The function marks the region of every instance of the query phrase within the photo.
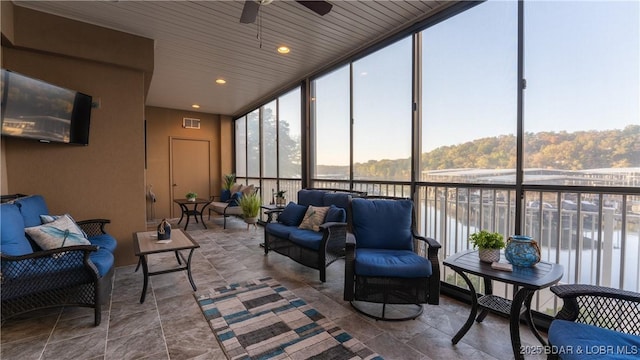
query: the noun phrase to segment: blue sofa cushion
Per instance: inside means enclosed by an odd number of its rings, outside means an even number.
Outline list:
[[[275,223],[271,222],[273,223],[267,223],[265,228],[266,232],[273,235],[283,239],[288,239],[291,232],[291,231],[297,229],[293,226],[291,226],[280,223]]]
[[[594,326],[589,324],[577,323],[570,321],[556,319],[551,322],[548,333],[548,337],[550,344],[559,349],[572,349],[572,352],[566,351],[558,355],[562,360],[584,359],[587,350],[599,349],[604,345],[613,347],[612,353],[599,351],[593,358],[620,359],[638,359],[638,353],[627,352],[626,354],[624,349],[630,351],[633,349],[640,349],[640,336],[632,335]],[[581,349],[580,353],[577,349]]]
[[[315,206],[324,206],[324,196],[326,192],[321,190],[312,190],[304,189],[299,191],[298,192],[298,204],[306,206],[312,205]]]
[[[112,253],[113,253],[117,247],[117,243],[116,239],[112,236],[108,234],[99,234],[101,235],[92,236],[88,238],[89,242],[93,245],[95,245],[102,249],[105,249]]]
[[[380,199],[374,200],[358,198],[354,198],[352,202],[352,209],[353,231],[356,238],[356,247],[359,248],[405,250],[413,250],[413,238],[411,230],[412,218],[412,207],[413,205],[411,200],[384,200]]]
[[[406,250],[363,249],[358,248],[356,251],[355,264],[355,271],[356,275],[362,276],[408,278],[413,278],[428,277],[432,275],[432,267],[430,261],[423,257],[416,254],[412,251]]]
[[[24,220],[25,227],[31,227],[41,225],[40,215],[44,215],[49,214],[48,208],[44,199],[41,195],[32,195],[30,196],[24,197],[16,199],[15,202],[19,207]]]
[[[105,249],[98,249],[97,251],[91,252],[89,257],[91,262],[95,265],[97,269],[100,276],[101,277],[108,273],[113,266],[114,262],[114,258],[113,254],[109,251]]]
[[[24,228],[24,220],[17,205],[9,203],[5,203],[0,205],[0,252],[7,255],[17,256],[21,255],[30,254],[34,251],[25,235]]]
[[[302,221],[307,209],[307,206],[294,203],[295,202],[290,202],[285,208],[278,216],[277,221],[283,224],[290,226],[298,226]]]
[[[332,205],[329,208],[329,209],[325,218],[325,222],[342,222],[342,223],[346,222],[346,213],[345,209],[337,207],[338,206]]]
[[[293,229],[289,235],[289,240],[294,243],[300,246],[308,248],[316,251],[320,249],[321,241],[323,237],[323,233],[311,230],[301,229]]]
[[[323,205],[326,206],[334,205],[341,208],[346,209],[348,208],[351,195],[344,193],[334,193],[328,192],[323,195]]]

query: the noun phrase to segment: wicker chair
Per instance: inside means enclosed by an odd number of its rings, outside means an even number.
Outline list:
[[[551,287],[552,292],[564,300],[563,306],[552,322],[548,332],[549,346],[549,352],[548,359],[576,359],[590,352],[594,358],[613,358],[617,359],[636,358],[640,355],[640,293],[599,286],[574,284],[576,285],[559,285]]]
[[[410,199],[388,198],[353,199],[351,206],[350,231],[347,241],[345,263],[344,301],[349,301],[358,312],[378,320],[393,321],[413,319],[422,314],[423,308],[421,304],[426,303],[438,305],[439,301],[440,284],[438,251],[441,246],[436,240],[418,235],[415,226],[415,216],[413,203]]]

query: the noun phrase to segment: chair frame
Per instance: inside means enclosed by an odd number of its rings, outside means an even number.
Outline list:
[[[344,300],[349,301],[352,307],[357,311],[376,320],[391,321],[400,321],[414,319],[421,315],[423,311],[422,303],[439,305],[440,283],[440,270],[438,254],[441,244],[434,239],[419,235],[416,229],[415,203],[412,209],[412,218],[411,229],[414,242],[414,250],[418,255],[426,257],[432,264],[432,276],[424,278],[376,277],[356,276],[355,271],[356,239],[352,229],[353,222],[351,209],[348,220],[349,228],[345,252],[345,263]],[[409,310],[408,316],[400,317],[386,317],[387,305],[415,305],[416,307],[413,311]],[[379,317],[359,302],[365,302],[382,304]],[[367,199],[398,200],[412,200],[408,198],[390,197],[367,197]]]

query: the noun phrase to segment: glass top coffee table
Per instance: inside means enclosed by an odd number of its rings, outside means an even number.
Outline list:
[[[546,346],[546,342],[541,336],[535,327],[531,314],[531,302],[535,291],[545,288],[557,283],[563,277],[563,269],[561,265],[542,261],[532,267],[523,267],[513,266],[512,272],[493,269],[489,263],[480,262],[477,251],[469,250],[452,255],[444,260],[443,264],[451,268],[463,278],[469,288],[472,304],[471,312],[466,322],[452,339],[453,344],[458,343],[470,328],[480,308],[482,311],[475,321],[481,322],[486,316],[488,311],[509,316],[510,320],[510,332],[512,347],[515,359],[524,359],[519,332],[519,323],[523,303],[525,306],[524,315],[529,327],[533,333],[542,344]],[[512,301],[492,294],[492,280],[514,285],[517,290]],[[466,274],[472,274],[484,278],[485,294],[479,298],[473,284]]]
[[[186,271],[188,276],[189,281],[194,291],[198,290],[192,278],[191,269],[191,261],[194,250],[200,247],[198,243],[190,237],[191,236],[180,229],[172,229],[171,234],[171,242],[159,242],[157,238],[157,231],[138,232],[133,234],[135,255],[139,257],[138,266],[142,265],[144,278],[143,288],[140,300],[140,303],[144,303],[148,285],[148,278],[151,276],[180,271]],[[164,252],[174,252],[179,266],[174,268],[153,272],[149,272],[147,260],[147,256],[153,254],[162,253]],[[179,250],[190,250],[187,260]]]

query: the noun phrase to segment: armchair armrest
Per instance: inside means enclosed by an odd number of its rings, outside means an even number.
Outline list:
[[[355,268],[355,262],[356,240],[355,236],[352,232],[347,232],[345,248],[345,265],[344,286],[343,299],[346,301],[352,301],[354,298],[354,290]]]
[[[640,324],[637,320],[640,316],[640,293],[600,286],[581,284],[570,284],[566,285],[555,285],[550,288],[553,293],[563,299],[563,308],[556,314],[555,319],[569,320],[627,333],[640,334]]]
[[[86,220],[78,221],[77,224],[88,236],[95,236],[103,234],[107,234],[105,229],[105,225],[110,223],[110,220],[106,219],[88,219]]]

